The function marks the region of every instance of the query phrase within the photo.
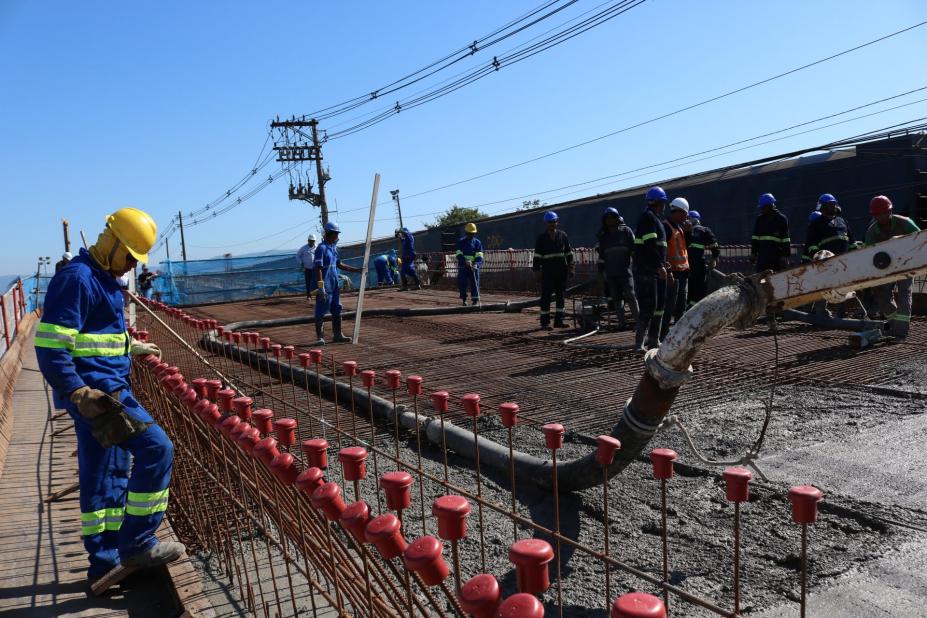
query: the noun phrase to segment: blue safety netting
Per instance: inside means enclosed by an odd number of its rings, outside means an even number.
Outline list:
[[[233,257],[202,260],[161,262],[155,271],[158,275],[153,282],[153,295],[168,304],[186,305],[236,301],[305,293],[305,279],[303,267],[298,263],[294,253],[247,257]],[[342,271],[342,288],[358,288],[360,281],[360,274]],[[342,259],[343,264],[359,267],[363,261],[362,257]],[[375,273],[368,273],[368,285],[375,285]]]

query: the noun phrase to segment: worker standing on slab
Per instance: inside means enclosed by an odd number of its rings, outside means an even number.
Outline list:
[[[324,318],[326,314],[331,313],[333,335],[331,340],[335,343],[348,343],[352,340],[342,333],[342,306],[340,302],[340,277],[339,268],[352,272],[364,273],[364,269],[341,263],[336,245],[340,234],[340,227],[335,223],[331,221],[325,224],[323,242],[316,248],[314,256],[314,268],[316,276],[316,286],[319,292],[315,308],[315,326],[317,338],[315,345],[325,345],[324,332]]]
[[[658,347],[660,343],[660,329],[664,310],[666,282],[669,276],[666,266],[667,239],[665,228],[661,219],[667,203],[667,196],[662,188],[656,186],[649,189],[645,196],[647,206],[637,222],[635,233],[635,250],[633,266],[635,288],[639,306],[639,319],[636,326],[634,350],[644,352],[648,348]],[[644,340],[647,335],[646,348]]]
[[[147,299],[151,298],[154,279],[160,276],[158,273],[153,273],[148,269],[147,265],[142,265],[142,271],[138,276],[137,280],[138,286],[142,296]]]
[[[880,310],[888,321],[887,328],[888,333],[901,341],[907,337],[910,325],[912,300],[912,278],[906,278],[898,281],[873,288],[874,296]],[[896,237],[918,232],[919,228],[914,221],[906,217],[893,214],[893,205],[888,197],[881,195],[872,198],[869,211],[875,220],[868,229],[865,235],[865,244],[869,246]]]
[[[667,249],[667,259],[672,277],[667,279],[666,285],[665,308],[661,326],[661,332],[664,337],[668,331],[672,321],[680,319],[685,310],[688,293],[689,269],[690,269],[684,228],[687,224],[689,213],[689,203],[685,198],[680,197],[673,199],[669,206],[669,216],[664,222],[668,224]]]
[[[394,282],[391,269],[389,263],[388,256],[381,254],[374,257],[374,263],[377,275],[377,282],[378,286],[388,285],[392,285]]]
[[[133,340],[126,331],[123,296],[117,279],[132,270],[139,261],[147,263],[147,254],[156,240],[156,224],[146,212],[125,207],[108,216],[105,229],[91,248],[83,250],[52,279],[47,290],[42,320],[37,327],[35,343],[40,370],[53,391],[56,406],[65,408],[73,420],[77,434],[82,538],[90,560],[88,576],[91,583],[119,565],[147,568],[178,559],[186,548],[178,542],[159,542],[154,535],[167,507],[173,460],[173,446],[166,434],[134,397],[129,382],[132,355],[161,354],[156,345]]]
[[[552,330],[550,323],[550,305],[552,295],[556,300],[554,322],[554,327],[565,328],[564,315],[566,280],[574,274],[574,256],[566,233],[558,229],[559,218],[556,212],[548,211],[542,216],[547,229],[537,238],[532,267],[533,271],[540,277],[541,283],[540,310],[540,327],[545,330]]]
[[[820,251],[827,251],[831,253],[831,257],[843,254],[850,250],[853,242],[852,232],[844,218],[838,215],[841,211],[836,198],[832,194],[826,193],[819,198],[816,212],[821,213],[809,222],[802,262],[811,262]],[[829,315],[826,301],[821,300],[813,303],[813,311],[820,315]],[[836,307],[837,317],[842,317],[845,312],[845,304],[841,303]]]
[[[469,287],[472,305],[477,305],[480,300],[479,286],[480,280],[480,273],[484,255],[481,241],[476,237],[477,227],[473,222],[466,224],[464,230],[466,234],[457,241],[455,254],[458,262],[458,286],[461,300],[463,305],[467,304],[467,292]]]
[[[751,242],[751,260],[755,266],[755,271],[759,273],[768,270],[776,271],[785,269],[789,267],[791,247],[791,240],[789,234],[789,223],[787,217],[777,209],[775,197],[770,193],[765,193],[758,199],[758,206],[759,214],[756,220]]]
[[[625,326],[624,304],[626,303],[633,320],[638,320],[638,305],[635,293],[631,269],[631,260],[634,249],[635,234],[626,224],[617,209],[610,207],[605,209],[602,218],[602,226],[598,234],[597,252],[598,256],[597,266],[602,286],[609,299],[609,308],[617,312],[620,329]]]
[[[709,273],[717,266],[720,255],[720,248],[715,235],[711,229],[703,224],[700,212],[691,209],[688,216],[692,227],[685,233],[690,269],[687,307],[691,307],[706,296]]]
[[[421,283],[415,269],[415,259],[416,255],[414,247],[414,238],[408,228],[404,227],[398,233],[401,240],[401,247],[402,251],[401,258],[401,268],[400,272],[402,287],[400,289],[404,291],[408,289],[408,279],[411,279],[415,285],[415,289],[421,289]]]
[[[303,245],[298,251],[296,257],[298,263],[303,268],[306,292],[306,298],[310,299],[313,295],[316,289],[315,280],[313,276],[314,262],[314,256],[316,248],[316,238],[314,234],[310,234],[307,240],[307,244]]]

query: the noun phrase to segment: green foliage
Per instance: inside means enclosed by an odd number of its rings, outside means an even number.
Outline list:
[[[488,215],[476,208],[461,207],[455,204],[448,209],[445,213],[437,217],[433,224],[426,224],[426,227],[430,229],[450,226],[461,225],[481,219],[486,218]]]

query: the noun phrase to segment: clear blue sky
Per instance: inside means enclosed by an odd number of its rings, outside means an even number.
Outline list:
[[[61,255],[61,217],[94,240],[107,213],[126,204],[145,209],[164,227],[178,210],[189,212],[217,197],[251,167],[265,138],[268,119],[300,114],[364,93],[432,61],[538,5],[542,1],[386,2],[36,2],[0,1],[0,136],[1,273],[34,271],[37,255]],[[373,172],[382,173],[381,201],[393,187],[408,195],[527,159],[690,104],[927,19],[927,4],[921,1],[780,1],[774,2],[652,0],[582,36],[421,108],[404,112],[367,131],[327,144],[324,153],[333,178],[328,186],[329,202],[338,205],[344,243],[364,237]],[[452,204],[475,205],[544,190],[647,165],[767,132],[926,85],[927,26],[877,45],[693,111],[531,165],[402,202],[407,225],[416,229]],[[298,247],[318,214],[305,203],[288,201],[282,179],[236,210],[187,232],[189,258]],[[561,198],[562,191],[538,196],[549,202],[641,183],[819,143],[927,115],[927,102],[903,109],[686,166],[616,181]],[[474,66],[599,3],[582,0],[555,19],[459,66]],[[391,204],[380,208],[375,234],[385,235],[396,226]],[[488,213],[501,213],[518,205],[516,201],[484,207]],[[179,255],[179,235],[174,235],[171,255]],[[893,104],[927,97],[923,91]]]

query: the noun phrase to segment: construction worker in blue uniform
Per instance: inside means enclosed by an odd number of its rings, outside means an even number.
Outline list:
[[[666,230],[661,219],[667,203],[667,195],[662,188],[656,186],[649,189],[644,196],[647,206],[638,220],[635,232],[635,251],[633,265],[635,288],[639,306],[639,318],[636,325],[634,349],[639,352],[644,352],[648,348],[659,347],[661,323],[663,316],[665,300],[666,282],[669,275],[667,267],[667,239]],[[647,339],[645,348],[645,334]]]
[[[802,258],[802,262],[811,262],[820,251],[828,251],[834,256],[843,254],[851,249],[853,241],[853,234],[845,219],[839,215],[841,209],[836,198],[832,194],[826,193],[819,197],[816,212],[820,215],[809,221],[806,237],[805,248]],[[813,311],[820,315],[829,314],[827,301],[822,300],[813,303]],[[845,303],[840,303],[835,306],[836,315],[842,318],[846,307]],[[828,254],[820,254],[819,259],[823,256]]]
[[[403,291],[408,289],[408,278],[413,281],[417,289],[421,289],[421,283],[415,269],[415,261],[416,255],[414,247],[414,238],[408,228],[402,227],[399,232],[401,243],[401,268],[400,272],[402,287]]]
[[[317,338],[315,345],[325,345],[324,332],[324,318],[326,314],[331,313],[333,335],[331,340],[335,343],[346,343],[352,340],[348,337],[343,335],[342,326],[339,281],[339,268],[352,272],[364,272],[364,268],[358,268],[342,263],[336,247],[341,230],[335,222],[329,222],[324,225],[324,239],[315,250],[314,259],[314,266],[316,277],[316,285],[319,292],[315,308],[315,326]]]
[[[789,233],[789,222],[786,216],[777,209],[775,197],[770,193],[765,193],[759,197],[757,206],[759,211],[755,224],[751,242],[751,260],[755,266],[755,272],[762,272],[768,270],[776,271],[788,268],[790,260],[791,246],[791,241]]]
[[[377,282],[378,286],[388,285],[392,285],[394,282],[388,258],[385,254],[375,256],[374,261],[377,277]]]
[[[626,224],[617,209],[609,207],[604,210],[602,218],[602,226],[597,236],[598,270],[601,284],[609,300],[609,308],[618,314],[619,328],[623,328],[625,324],[624,304],[626,303],[632,318],[636,321],[638,317],[638,304],[635,293],[631,269],[631,263],[635,242],[634,232]]]
[[[717,265],[720,254],[720,248],[715,235],[711,229],[703,224],[700,212],[691,209],[688,216],[691,226],[685,235],[688,251],[690,270],[688,297],[688,307],[692,306],[701,300],[707,293],[708,276],[712,269]]]
[[[466,305],[468,288],[470,289],[471,303],[476,306],[480,300],[480,272],[484,257],[482,243],[476,236],[477,228],[473,222],[465,224],[465,235],[457,240],[455,253],[458,263],[458,275],[457,279],[460,296],[463,305]]]
[[[395,249],[391,249],[387,256],[390,271],[392,278],[394,284],[399,284],[400,280],[400,274],[398,260],[397,255]]]
[[[168,436],[134,397],[130,383],[131,355],[161,354],[156,345],[133,340],[126,331],[123,294],[117,279],[147,260],[147,253],[156,241],[156,225],[148,214],[133,208],[123,208],[108,216],[105,229],[90,250],[84,249],[52,278],[47,291],[42,319],[37,327],[35,344],[40,370],[53,391],[56,408],[64,408],[72,418],[77,435],[82,539],[90,561],[88,580],[92,583],[118,565],[143,568],[161,565],[179,558],[186,548],[178,542],[159,542],[154,535],[167,509],[174,448]]]
[[[563,231],[558,229],[559,217],[556,212],[548,211],[542,216],[547,229],[537,237],[532,269],[541,279],[540,314],[540,327],[545,330],[552,330],[550,323],[550,305],[552,296],[555,297],[554,327],[565,328],[564,315],[566,280],[574,274],[574,258],[568,237]]]

